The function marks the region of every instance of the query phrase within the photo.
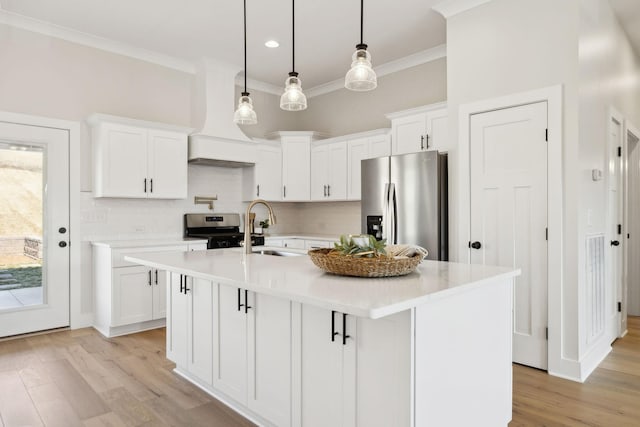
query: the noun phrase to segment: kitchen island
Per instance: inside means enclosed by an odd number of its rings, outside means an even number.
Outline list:
[[[230,250],[128,255],[126,260],[167,271],[167,357],[176,363],[176,372],[262,426],[505,426],[511,420],[511,397],[512,285],[519,272],[512,269],[431,261],[424,261],[414,273],[402,277],[381,279],[348,278],[326,274],[313,265],[308,256],[284,257],[254,254],[246,255],[237,249]]]

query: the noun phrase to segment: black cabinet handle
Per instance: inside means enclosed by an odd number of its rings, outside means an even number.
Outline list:
[[[424,135],[421,135],[421,150],[424,150]]]
[[[150,179],[150,192],[153,193],[153,179]]]
[[[187,282],[188,276],[185,275],[184,282],[184,292],[186,296],[187,292],[191,291],[192,290],[187,287]]]
[[[283,188],[283,198],[286,198],[286,185],[284,185]]]
[[[184,293],[183,280],[183,276],[181,273],[180,278],[180,293]]]
[[[334,342],[335,342],[335,336],[338,335],[339,335],[339,333],[335,331],[335,317],[336,311],[333,311],[332,309],[331,316],[331,341]]]
[[[245,301],[244,308],[245,314],[248,313],[248,309],[251,309],[252,307],[253,306],[249,306],[248,301],[248,290],[245,289],[244,294],[245,292]]]
[[[325,184],[323,187],[323,196],[326,197],[327,195],[327,187]]]
[[[330,197],[330,185],[327,185],[327,196]]]
[[[617,240],[613,240],[612,242],[611,240],[611,246],[619,246],[620,244],[621,243]]]
[[[145,178],[144,181],[144,192],[147,193],[147,178]]]
[[[482,246],[480,242],[478,241],[476,241],[469,244],[469,247],[475,249],[480,249]]]
[[[148,285],[151,286],[152,284],[152,272],[150,269],[148,272]]]
[[[241,301],[241,290],[239,287],[237,290],[237,311],[241,311],[241,308],[246,304],[242,304]]]
[[[158,285],[158,271],[156,268],[155,273],[155,284]]]
[[[259,197],[260,195],[260,188],[259,184],[255,187],[257,188],[256,191],[256,196]]]
[[[429,134],[426,134],[426,149],[429,149]]]
[[[347,344],[346,340],[351,336],[347,334],[346,325],[346,320],[347,314],[343,313],[342,324],[342,328],[343,332],[342,337],[342,344],[345,345]]]

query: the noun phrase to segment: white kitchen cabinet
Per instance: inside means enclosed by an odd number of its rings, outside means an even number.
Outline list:
[[[131,198],[179,199],[187,197],[187,138],[190,130],[185,128],[100,114],[95,114],[87,120],[92,126],[92,133],[94,162],[94,197]]]
[[[167,299],[167,281],[165,272],[154,268],[141,267],[124,259],[126,255],[134,253],[176,251],[184,251],[191,247],[195,248],[206,247],[206,243],[200,242],[177,244],[169,244],[169,242],[158,242],[158,246],[136,246],[137,242],[133,241],[129,244],[121,242],[107,243],[95,242],[93,249],[94,313],[94,327],[107,337],[115,336],[165,326]]]
[[[311,200],[327,201],[328,200],[345,200],[347,196],[347,143],[343,141],[333,143],[317,145],[311,149]]]
[[[307,305],[302,305],[301,386],[301,426],[310,427],[327,425],[349,427],[403,426],[410,425],[411,409],[410,404],[411,388],[410,313],[406,312],[378,320],[358,318]]]
[[[282,141],[282,179],[283,183],[282,192],[282,200],[287,201],[306,201],[310,200],[310,142],[308,138],[300,137],[302,138],[289,138]]]
[[[333,242],[324,240],[305,240],[305,245],[304,249],[308,250],[322,248],[333,248],[334,246]]]
[[[283,171],[282,148],[263,144],[256,148],[256,159],[255,166],[243,169],[243,197],[245,201],[249,201],[259,198],[271,201],[278,201],[282,200],[282,177]]]
[[[298,249],[304,249],[305,247],[305,241],[304,239],[296,238],[285,238],[287,239],[283,239],[283,245],[281,245],[285,248]]]
[[[276,247],[283,247],[283,239],[279,238],[275,238],[265,237],[265,246]]]
[[[220,284],[214,294],[214,301],[213,334],[214,349],[213,358],[213,387],[254,411],[275,425],[288,427],[291,423],[291,302],[285,299],[257,294],[236,287]]]
[[[178,366],[186,366],[188,359],[188,337],[189,329],[188,325],[189,313],[189,302],[187,296],[184,291],[185,276],[174,272],[168,274],[167,299],[169,304],[169,308],[167,312],[166,333],[166,357]]]
[[[348,168],[347,191],[347,200],[361,200],[361,161],[367,159],[379,157],[389,156],[391,152],[391,147],[388,133],[362,137],[348,141]]]
[[[451,148],[448,138],[448,122],[447,109],[441,104],[433,105],[391,114],[386,116],[392,120],[392,155],[404,154],[435,149],[439,151],[447,151]]]

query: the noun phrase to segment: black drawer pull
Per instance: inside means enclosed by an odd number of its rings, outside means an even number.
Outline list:
[[[342,326],[343,333],[342,338],[342,344],[345,345],[347,344],[346,339],[351,337],[347,334],[346,325],[346,320],[347,314],[343,313]]]
[[[245,303],[244,305],[245,309],[245,313],[248,313],[248,309],[251,309],[252,307],[248,305],[248,290],[245,289],[244,294],[245,292]]]

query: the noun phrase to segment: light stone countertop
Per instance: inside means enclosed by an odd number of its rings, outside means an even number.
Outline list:
[[[148,239],[111,240],[92,241],[91,244],[95,246],[107,247],[115,249],[122,248],[148,247],[177,245],[207,243],[207,239],[197,238],[186,238],[178,237],[176,238]]]
[[[307,233],[302,232],[298,233],[269,233],[268,235],[264,235],[265,239],[294,239],[317,240],[323,240],[328,241],[335,242],[339,241],[340,237],[339,235],[326,234],[314,233]]]
[[[519,275],[521,271],[509,268],[424,260],[415,272],[405,276],[390,278],[367,278],[343,277],[325,273],[314,265],[308,256],[283,257],[255,254],[245,255],[240,247],[235,249],[182,252],[146,253],[125,255],[125,260],[147,266],[246,289],[357,316],[374,319],[390,315],[463,292],[468,292]],[[260,246],[257,250],[269,249]]]

